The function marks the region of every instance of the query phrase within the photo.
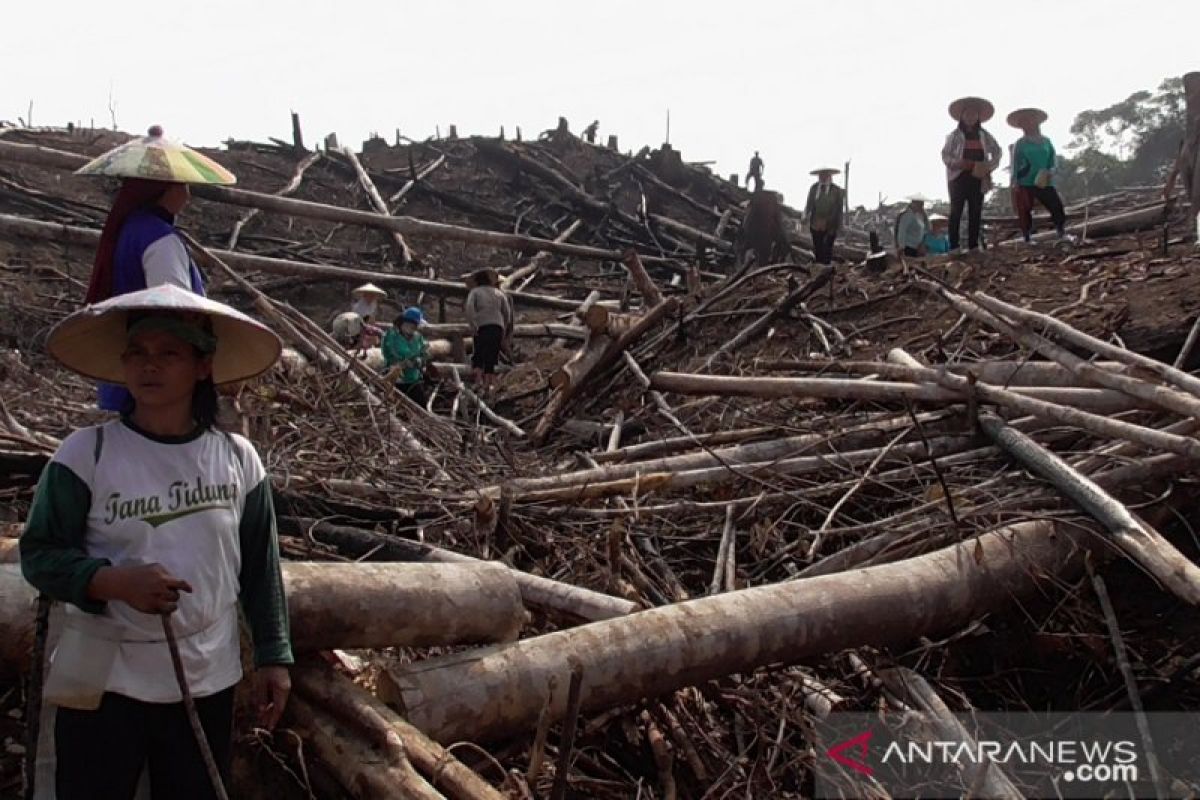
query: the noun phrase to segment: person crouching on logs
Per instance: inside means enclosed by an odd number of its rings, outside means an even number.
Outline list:
[[[1056,153],[1052,142],[1041,133],[1040,126],[1049,117],[1043,110],[1033,108],[1015,110],[1006,117],[1008,124],[1023,131],[1024,135],[1012,146],[1012,199],[1022,235],[1026,243],[1031,243],[1034,224],[1033,219],[1034,202],[1041,203],[1050,214],[1059,239],[1065,239],[1066,213],[1061,199],[1053,183],[1056,166]]]
[[[843,190],[831,181],[833,176],[841,172],[835,168],[819,168],[809,173],[818,177],[818,181],[810,187],[803,216],[808,222],[812,238],[815,261],[820,264],[831,264],[834,244],[839,230],[842,216],[844,200]]]
[[[964,207],[968,214],[968,245],[971,250],[978,250],[980,242],[984,196],[992,187],[992,174],[999,166],[1003,151],[993,136],[981,126],[994,116],[994,107],[991,102],[979,97],[964,97],[953,102],[949,107],[950,116],[958,122],[957,127],[947,136],[942,155],[946,170],[951,205],[949,219],[949,241],[951,252],[960,248],[960,230]]]
[[[464,306],[468,323],[473,335],[472,376],[474,383],[481,384],[485,392],[491,392],[495,386],[497,366],[500,354],[513,330],[514,316],[511,300],[499,287],[499,276],[494,269],[489,268],[473,272],[468,282],[471,288]]]
[[[239,646],[239,603],[252,634],[259,724],[272,729],[283,712],[291,688],[287,665],[293,663],[270,480],[253,445],[239,435],[215,431],[216,384],[247,380],[269,369],[282,352],[279,337],[249,316],[170,284],[119,296],[73,313],[53,329],[46,344],[51,355],[74,373],[128,387],[134,402],[127,416],[74,431],[63,441],[42,474],[19,548],[24,578],[52,600],[66,604],[64,634],[52,656],[44,698],[55,706],[56,797],[60,800],[125,800],[133,797],[144,767],[155,800],[217,797],[189,721],[165,636],[169,626],[175,634],[183,671],[218,772],[228,786],[235,686],[243,678]]]
[[[424,407],[428,398],[424,383],[424,369],[429,360],[429,345],[418,329],[426,321],[419,307],[409,307],[395,320],[393,328],[385,334],[382,345],[382,351],[389,377],[395,377],[395,386],[413,402]]]

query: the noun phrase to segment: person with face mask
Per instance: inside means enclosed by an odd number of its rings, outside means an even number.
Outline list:
[[[962,97],[949,105],[949,114],[959,124],[946,138],[942,153],[942,159],[946,169],[951,208],[949,218],[949,243],[951,251],[959,249],[961,223],[964,210],[968,213],[968,246],[970,250],[978,250],[980,242],[984,196],[992,187],[991,174],[998,168],[1002,158],[1002,149],[996,139],[981,126],[994,116],[994,104],[980,97]]]
[[[80,168],[76,175],[119,177],[123,181],[106,219],[94,259],[85,301],[90,304],[158,285],[171,284],[204,296],[203,277],[193,262],[175,226],[175,219],[190,200],[189,184],[233,185],[236,177],[207,156],[165,138],[160,125],[149,128],[147,136],[137,138],[107,152]],[[124,387],[102,382],[98,388],[98,405],[103,410],[126,412],[131,394]]]
[[[415,403],[424,407],[428,398],[424,383],[424,369],[429,360],[429,348],[427,342],[418,329],[425,321],[422,310],[417,307],[409,307],[395,320],[394,327],[384,335],[382,350],[389,376],[395,375],[395,386]]]

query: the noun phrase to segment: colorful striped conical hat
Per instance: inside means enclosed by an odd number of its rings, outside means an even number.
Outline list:
[[[80,175],[95,175],[143,179],[178,183],[231,185],[236,183],[236,176],[210,158],[190,148],[164,138],[162,128],[156,125],[150,128],[147,136],[132,140],[101,155],[75,172]]]

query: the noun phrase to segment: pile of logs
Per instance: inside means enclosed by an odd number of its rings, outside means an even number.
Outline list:
[[[214,152],[244,177],[237,189],[204,189],[188,242],[216,289],[276,329],[289,345],[286,365],[240,391],[233,420],[260,448],[275,488],[298,664],[289,714],[275,736],[246,731],[239,749],[241,796],[397,798],[811,796],[821,719],[840,709],[917,709],[936,718],[948,710],[1200,708],[1191,620],[1200,595],[1196,545],[1186,524],[1200,452],[1200,380],[1187,371],[1200,330],[1195,258],[1171,242],[1105,239],[1071,252],[1001,248],[969,263],[901,264],[882,273],[809,264],[796,229],[787,262],[741,264],[734,245],[749,196],[691,166],[663,172],[654,157],[630,158],[559,133],[537,143],[470,138],[308,154],[299,142]],[[62,173],[110,142],[15,131],[0,141],[0,282],[10,299],[0,363],[0,490],[12,502],[0,536],[0,710],[17,709],[30,665],[36,597],[19,576],[15,540],[38,474],[66,432],[99,419],[87,383],[58,369],[40,352],[45,329],[78,305],[105,203],[96,186]],[[377,354],[348,353],[324,332],[324,320],[363,279],[394,290],[395,306],[419,301],[436,320],[425,329],[444,377],[424,408],[411,403],[378,374]],[[498,265],[518,311],[513,356],[491,396],[464,382],[471,335],[458,313],[465,271]],[[1110,233],[1093,218],[1089,237]]]

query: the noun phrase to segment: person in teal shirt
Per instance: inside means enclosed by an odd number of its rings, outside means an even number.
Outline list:
[[[1066,215],[1062,200],[1053,184],[1053,178],[1056,165],[1056,154],[1052,142],[1040,132],[1040,126],[1049,117],[1044,111],[1034,108],[1024,108],[1012,112],[1007,119],[1010,125],[1021,129],[1024,134],[1012,147],[1012,200],[1024,241],[1030,243],[1033,231],[1033,208],[1035,202],[1041,203],[1048,211],[1060,239],[1065,237]]]
[[[382,345],[385,367],[389,375],[398,370],[400,375],[395,384],[398,389],[417,404],[424,407],[428,399],[424,384],[424,368],[430,359],[428,343],[417,329],[425,320],[420,307],[409,307],[395,320],[394,327],[386,333]]]
[[[947,217],[939,214],[929,214],[929,220],[930,226],[923,239],[924,252],[928,255],[943,255],[949,253],[950,248],[948,239],[949,221]]]

